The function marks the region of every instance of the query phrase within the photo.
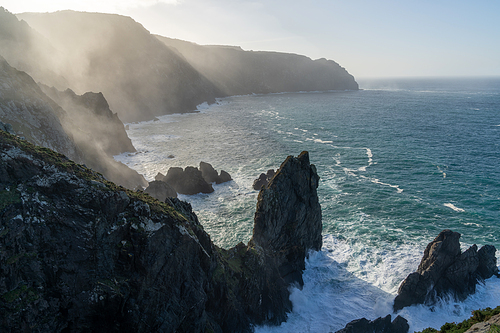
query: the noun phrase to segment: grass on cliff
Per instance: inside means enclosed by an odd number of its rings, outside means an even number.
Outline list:
[[[468,319],[460,323],[447,323],[442,326],[439,331],[433,328],[427,328],[420,332],[414,332],[417,333],[462,333],[466,331],[476,323],[484,322],[488,320],[492,317],[500,313],[500,305],[494,309],[488,308],[480,310],[476,310],[472,312],[472,316]],[[498,325],[494,325],[490,328],[489,332],[500,332]]]
[[[61,170],[73,174],[82,179],[90,181],[96,181],[105,185],[107,189],[116,192],[123,191],[132,199],[140,200],[148,204],[152,212],[161,214],[163,213],[183,222],[188,220],[173,207],[154,198],[148,194],[143,192],[136,192],[125,188],[107,180],[103,175],[82,165],[76,163],[65,156],[50,149],[34,145],[25,140],[22,140],[4,131],[0,130],[0,146],[10,145],[18,147],[26,153],[48,164],[54,165]],[[0,191],[0,210],[11,204],[21,200],[15,196],[18,195],[15,191]]]

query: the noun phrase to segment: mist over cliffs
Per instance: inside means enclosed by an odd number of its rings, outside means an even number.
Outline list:
[[[270,52],[243,51],[240,47],[206,46],[154,35],[132,19],[121,15],[67,11],[48,13],[27,13],[15,15],[0,7],[0,52],[4,87],[0,96],[2,107],[1,122],[11,122],[15,130],[33,143],[54,149],[102,173],[109,179],[129,188],[146,185],[144,179],[129,168],[113,160],[112,155],[135,150],[124,129],[122,121],[129,122],[149,120],[161,115],[194,111],[203,102],[214,103],[216,98],[241,94],[304,91],[358,89],[358,85],[350,74],[336,63],[326,59],[314,60],[299,55]],[[46,119],[44,126],[26,128],[37,115]],[[27,114],[29,109],[36,110],[42,108],[43,112]]]
[[[334,61],[323,59],[314,60],[301,55],[275,52],[251,51],[245,51],[239,47],[223,46],[204,46],[193,43],[160,36],[156,36],[159,40],[178,51],[190,64],[211,81],[219,90],[228,95],[260,94],[282,92],[344,90],[358,90],[358,85],[351,74]]]
[[[197,105],[204,102],[213,103],[215,98],[238,94],[303,91],[358,89],[355,79],[335,62],[323,59],[314,61],[306,57],[293,54],[245,51],[238,48],[218,46],[202,46],[191,43],[153,35],[133,19],[121,15],[67,11],[52,13],[18,13],[19,25],[10,17],[6,26],[20,25],[9,36],[15,35],[14,41],[10,38],[9,44],[2,42],[10,51],[4,57],[15,67],[33,76],[36,81],[63,90],[69,88],[79,95],[89,91],[103,93],[112,108],[124,122],[153,119],[157,115],[194,111]],[[17,57],[18,51],[25,47],[20,44],[30,45],[30,56]]]

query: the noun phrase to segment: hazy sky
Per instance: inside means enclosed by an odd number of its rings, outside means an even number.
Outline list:
[[[0,5],[13,13],[26,12],[43,12],[69,9],[85,11],[115,13],[130,16],[153,33],[203,44],[215,44],[238,45],[247,50],[265,50],[296,53],[306,55],[314,59],[323,57],[334,60],[356,77],[391,76],[476,76],[491,75],[500,76],[500,0],[397,0],[341,0],[157,0],[0,0]]]

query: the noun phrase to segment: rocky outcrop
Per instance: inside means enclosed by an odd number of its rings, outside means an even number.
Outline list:
[[[216,170],[208,163],[204,162],[200,162],[200,168],[189,166],[184,169],[177,167],[171,167],[168,171],[166,175],[159,173],[155,176],[155,180],[164,182],[171,186],[177,193],[182,194],[191,195],[201,193],[211,193],[215,191],[212,186],[212,182],[218,184],[232,180],[231,176],[223,170],[221,170],[219,175]]]
[[[8,123],[4,123],[0,121],[0,130],[7,132],[7,133],[15,135],[16,134],[14,130],[12,125]]]
[[[487,333],[496,332],[492,329],[497,329],[497,331],[500,324],[500,314],[496,314],[498,315],[495,315],[489,319],[483,322],[477,323],[468,329],[465,333]]]
[[[52,149],[64,154],[70,158],[77,161],[82,162],[83,158],[82,154],[75,144],[72,137],[67,134],[63,128],[60,119],[66,116],[66,112],[43,93],[39,87],[29,75],[10,66],[8,62],[0,55],[0,121],[11,124],[14,132],[35,144]]]
[[[177,198],[177,192],[167,183],[162,181],[154,180],[156,181],[149,182],[149,185],[144,191],[153,197],[162,202],[165,202],[166,198]]]
[[[322,245],[322,218],[321,209],[316,191],[319,179],[314,165],[310,164],[308,152],[302,152],[297,158],[290,156],[283,163],[270,182],[260,190],[255,216],[253,236],[250,242],[265,252],[280,253],[281,257],[277,259],[277,264],[280,274],[287,283],[297,283],[303,286],[302,272],[305,268],[304,260],[309,250],[320,250]]]
[[[63,121],[63,125],[68,133],[82,133],[81,137],[75,138],[81,148],[85,144],[93,148],[98,147],[104,151],[109,156],[117,155],[126,152],[135,152],[136,150],[126,132],[123,124],[116,113],[113,113],[110,109],[107,101],[102,93],[87,92],[82,95],[78,95],[68,88],[64,91],[60,91],[55,88],[40,84],[42,91],[59,105],[66,111],[67,116]]]
[[[363,318],[349,322],[346,327],[336,332],[337,333],[368,333],[366,332],[375,333],[404,333],[408,332],[409,328],[408,321],[404,318],[398,315],[391,323],[391,315],[387,315],[385,318],[380,317],[372,321],[370,321],[365,318]]]
[[[171,167],[163,178],[164,179],[158,178],[167,183],[179,194],[184,194],[191,195],[201,193],[212,193],[214,190],[211,184],[208,184],[203,177],[201,171],[195,167],[189,166],[184,169],[177,167]]]
[[[467,250],[461,253],[459,239],[461,234],[448,230],[443,230],[426,248],[420,264],[416,272],[410,274],[401,284],[394,302],[394,311],[399,310],[404,307],[414,304],[432,303],[438,298],[450,294],[461,301],[474,292],[478,281],[486,279],[498,274],[495,255],[496,249],[490,245],[485,245],[478,252],[476,244],[472,246]]]
[[[252,325],[280,323],[291,309],[287,282],[277,264],[297,260],[301,256],[285,256],[296,244],[281,244],[282,252],[277,252],[262,242],[240,244],[229,250],[217,248],[206,234],[189,204],[170,197],[163,203],[141,192],[134,192],[107,181],[99,174],[48,149],[35,146],[4,132],[0,132],[0,331],[5,332],[93,332],[252,332]],[[304,157],[296,159],[290,157],[282,166],[283,176],[274,182],[274,187],[283,188],[296,170],[300,179],[307,168]],[[290,241],[300,238],[305,227],[297,228],[297,220],[290,215],[284,228]],[[297,191],[315,198],[315,185]],[[259,198],[259,205],[272,206],[278,203],[265,203],[266,198]],[[268,239],[255,231],[254,239]],[[259,220],[260,230],[266,229]],[[310,249],[305,246],[301,249],[306,252]],[[277,224],[270,218],[267,223]]]
[[[221,169],[220,174],[218,174],[211,164],[202,161],[201,163],[200,161],[200,168],[199,168],[201,172],[203,177],[207,183],[214,183],[218,184],[232,180],[231,176],[226,171],[222,170]]]
[[[63,97],[55,99],[61,99],[70,111],[66,112],[61,106],[48,97],[29,75],[12,67],[0,57],[0,120],[12,124],[13,130],[20,136],[31,142],[57,151],[80,163],[84,163],[93,169],[101,173],[110,180],[128,188],[147,185],[145,179],[135,171],[125,165],[114,160],[110,153],[118,153],[123,150],[134,149],[123,128],[123,124],[119,120],[107,107],[107,103],[102,94],[87,93],[82,96],[78,96],[69,91],[60,94],[66,96],[75,95],[65,102]],[[83,103],[85,107],[76,107],[73,103]],[[124,140],[125,145],[117,144],[116,140]],[[54,91],[52,97],[57,97]],[[47,91],[52,90],[44,86]]]
[[[259,177],[260,178],[255,179],[252,186],[254,190],[260,190],[262,186],[266,186],[275,174],[275,170],[271,169],[266,172],[268,173],[261,173]]]

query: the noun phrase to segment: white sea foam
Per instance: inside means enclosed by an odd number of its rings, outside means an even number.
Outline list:
[[[461,303],[451,299],[444,299],[434,306],[417,305],[404,308],[397,313],[393,312],[392,305],[399,283],[410,273],[415,270],[422,254],[411,244],[405,244],[383,251],[372,249],[364,252],[362,248],[367,244],[350,245],[348,241],[342,240],[327,234],[323,239],[323,249],[319,252],[312,252],[306,262],[306,269],[303,276],[305,284],[302,290],[292,287],[290,298],[293,305],[293,312],[289,314],[288,320],[279,326],[263,326],[255,328],[257,333],[271,333],[300,332],[321,333],[334,332],[342,328],[350,321],[364,317],[371,320],[389,314],[393,317],[400,315],[407,319],[410,325],[410,332],[420,331],[428,327],[439,328],[446,322],[458,322],[470,317],[472,310],[487,307],[496,307],[500,298],[500,279],[494,277],[477,286],[477,292]]]
[[[446,207],[450,208],[455,211],[458,212],[465,212],[465,210],[461,208],[456,207],[454,204],[450,203],[444,203],[446,204],[442,204]]]

